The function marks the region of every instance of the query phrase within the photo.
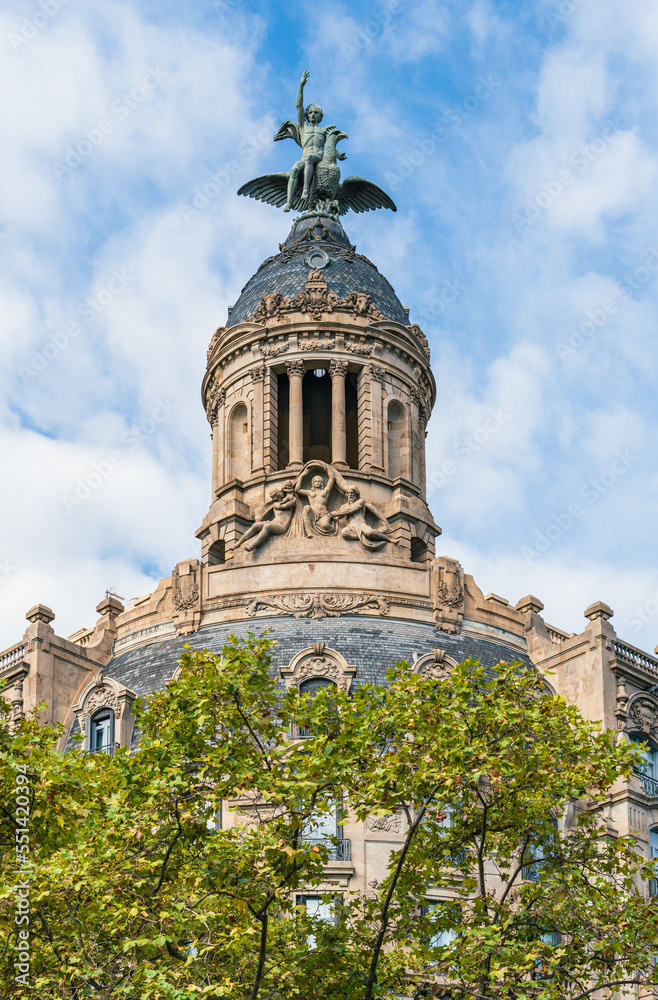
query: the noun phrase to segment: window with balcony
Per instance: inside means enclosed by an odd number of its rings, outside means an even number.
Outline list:
[[[113,753],[116,745],[114,741],[114,712],[110,709],[105,709],[96,713],[92,718],[90,722],[90,735],[89,750],[92,752],[97,752],[109,754]]]
[[[652,860],[658,860],[658,827],[655,827],[650,830],[650,856]],[[648,880],[648,888],[649,896],[654,897],[658,897],[658,877]]]
[[[343,837],[343,829],[340,823],[340,816],[342,809],[342,804],[339,798],[334,804],[332,811],[316,816],[308,824],[303,833],[304,841],[324,846],[329,851],[329,860],[342,861],[351,861],[351,841]]]
[[[658,796],[658,752],[653,744],[643,736],[638,734],[634,734],[630,736],[631,742],[639,747],[642,754],[643,760],[637,770],[637,772],[641,779],[643,788],[647,795]]]

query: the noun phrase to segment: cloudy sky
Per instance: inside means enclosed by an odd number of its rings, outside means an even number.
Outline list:
[[[247,279],[287,234],[289,220],[279,211],[235,196],[239,184],[263,172],[290,167],[294,145],[270,141],[281,119],[292,116],[299,75],[311,69],[307,93],[349,136],[346,166],[390,191],[400,211],[347,218],[348,236],[386,274],[430,340],[439,396],[427,436],[430,506],[444,533],[437,550],[460,559],[482,588],[516,601],[530,591],[543,599],[549,623],[580,632],[586,605],[601,598],[614,608],[617,631],[650,652],[658,640],[656,402],[658,302],[658,3],[654,0],[530,0],[526,3],[408,0],[270,4],[233,0],[184,4],[163,0],[12,0],[0,14],[2,103],[0,157],[0,450],[4,485],[0,493],[0,649],[21,638],[26,610],[40,600],[55,609],[60,635],[91,624],[106,587],[128,598],[148,592],[179,560],[199,553],[194,534],[210,503],[210,432],[198,397],[208,341]]]

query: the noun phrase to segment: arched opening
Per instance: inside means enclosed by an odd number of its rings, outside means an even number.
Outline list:
[[[225,563],[225,541],[222,539],[218,539],[209,546],[207,559],[208,565],[217,565]]]
[[[417,537],[413,537],[411,540],[411,561],[416,562],[424,562],[431,558],[427,544],[421,539]]]
[[[387,474],[389,478],[394,479],[401,477],[408,478],[407,464],[408,450],[407,433],[406,435],[407,419],[405,409],[399,401],[393,400],[388,404],[387,419]]]
[[[90,727],[89,748],[90,752],[112,753],[114,749],[114,712],[110,709],[101,709],[90,719]]]
[[[288,376],[286,372],[277,375],[277,466],[278,470],[284,470],[290,461],[289,446],[289,381]]]
[[[304,681],[299,685],[299,694],[314,697],[320,691],[327,688],[335,688],[336,686],[333,682],[328,679],[315,677]],[[296,736],[301,739],[309,738],[313,736],[314,732],[312,728],[308,726],[298,726]]]
[[[229,439],[230,443],[229,454],[229,478],[243,481],[248,478],[251,470],[249,424],[247,405],[240,403],[233,410],[230,419]]]
[[[313,371],[306,371],[303,380],[303,459],[304,463],[314,459],[330,463],[332,459],[332,386],[330,374],[324,369],[317,369]]]
[[[357,373],[348,372],[345,384],[345,400],[346,412],[345,416],[346,434],[346,461],[348,466],[353,469],[358,469],[358,377]]]

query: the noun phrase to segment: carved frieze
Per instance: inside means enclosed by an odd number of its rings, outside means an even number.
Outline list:
[[[354,318],[362,317],[375,321],[384,320],[384,316],[373,303],[370,295],[362,291],[352,291],[340,300],[335,292],[329,289],[320,269],[314,267],[309,273],[304,289],[300,290],[292,299],[279,292],[268,292],[261,300],[254,314],[248,321],[263,324],[270,320],[278,320],[287,313],[300,312],[311,315],[313,320],[320,321],[323,315],[335,310],[349,312]]]
[[[324,340],[312,340],[306,339],[298,341],[298,349],[304,351],[320,351],[333,350],[335,346],[334,341]]]
[[[437,628],[448,633],[459,633],[463,621],[464,597],[464,577],[463,570],[458,561],[444,557],[438,557],[434,565],[434,611]]]
[[[275,595],[245,599],[247,616],[252,617],[259,613],[280,615],[292,615],[296,618],[307,618],[322,619],[326,617],[339,617],[344,614],[356,614],[370,609],[381,615],[389,615],[389,606],[385,598],[370,594],[329,594],[299,594]]]
[[[374,345],[361,345],[347,340],[344,345],[345,350],[353,354],[361,356],[370,356],[374,350]]]
[[[366,830],[378,832],[390,832],[399,833],[402,829],[402,813],[396,811],[395,813],[378,816],[371,815],[366,818],[365,825]]]
[[[261,346],[261,356],[270,359],[280,356],[289,350],[289,343],[288,342],[278,345],[265,345]]]
[[[335,650],[327,648],[324,642],[315,642],[312,646],[298,653],[287,666],[281,668],[281,675],[285,682],[288,689],[297,690],[304,681],[314,679],[328,680],[341,690],[348,694],[353,678],[356,673],[356,667],[348,665],[343,656]]]

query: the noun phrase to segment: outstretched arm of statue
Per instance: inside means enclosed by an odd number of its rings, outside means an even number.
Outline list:
[[[309,71],[305,70],[302,75],[298,90],[296,105],[298,124],[301,132],[304,126],[305,120],[303,101],[304,86],[309,76]]]

